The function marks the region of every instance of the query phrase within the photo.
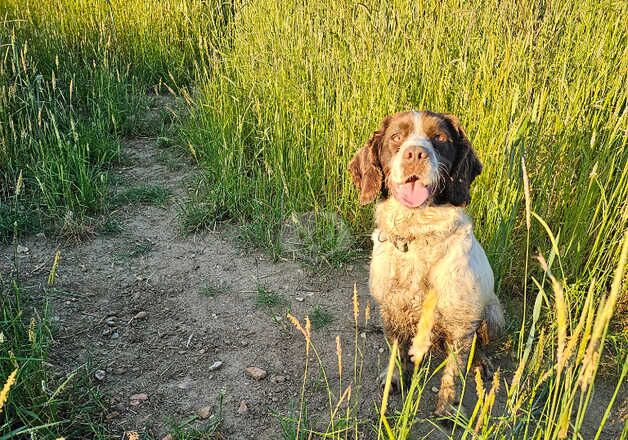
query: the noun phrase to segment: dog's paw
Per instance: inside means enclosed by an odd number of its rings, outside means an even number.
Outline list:
[[[447,403],[439,401],[433,413],[434,417],[437,418],[440,424],[446,427],[453,427],[454,424],[465,424],[468,419],[468,415],[464,406],[458,402]]]
[[[390,389],[393,394],[401,392],[402,385],[398,369],[394,368],[391,380],[391,385]],[[386,383],[387,376],[387,372],[385,369],[379,376],[378,380],[381,390],[383,391],[385,387]]]
[[[491,361],[489,357],[481,353],[474,362],[475,368],[479,369],[483,382],[486,384],[490,383],[493,379],[494,374],[496,369]]]

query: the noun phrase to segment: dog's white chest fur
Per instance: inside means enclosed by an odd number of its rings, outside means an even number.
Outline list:
[[[447,338],[454,340],[476,330],[484,318],[486,306],[498,302],[493,291],[493,273],[484,251],[474,236],[471,221],[461,208],[450,206],[429,207],[412,210],[406,208],[392,198],[378,204],[376,214],[377,229],[373,232],[373,251],[370,272],[370,291],[375,300],[379,303],[387,331],[402,342],[413,338],[420,315],[424,296],[431,288],[438,294],[436,327],[447,333]]]

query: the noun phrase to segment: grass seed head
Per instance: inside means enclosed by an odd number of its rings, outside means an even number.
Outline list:
[[[8,399],[9,392],[13,384],[15,383],[18,370],[17,367],[8,377],[0,393],[0,413],[2,413],[4,405]]]

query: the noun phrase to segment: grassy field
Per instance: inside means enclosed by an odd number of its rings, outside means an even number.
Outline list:
[[[372,210],[360,208],[345,165],[387,113],[412,108],[449,112],[458,115],[485,167],[473,186],[471,213],[498,280],[498,293],[510,309],[512,346],[522,371],[509,382],[507,411],[498,424],[487,407],[480,407],[465,429],[488,438],[507,438],[514,429],[519,438],[563,438],[577,434],[600,360],[610,364],[614,382],[624,380],[628,361],[626,325],[625,236],[628,225],[628,34],[625,24],[627,2],[492,1],[350,2],[197,1],[7,0],[0,4],[0,240],[44,230],[76,238],[99,230],[116,200],[110,189],[110,170],[124,158],[120,143],[124,136],[167,130],[142,121],[147,94],[169,92],[184,97],[186,111],[168,127],[168,135],[197,162],[204,174],[182,209],[181,227],[191,232],[225,220],[238,223],[244,241],[277,256],[282,253],[281,231],[290,218],[313,219],[307,252],[320,255],[309,260],[340,266],[355,256],[357,248],[367,248]],[[19,380],[4,409],[9,418],[0,438],[22,421],[25,426],[48,424],[69,416],[62,411],[39,421],[29,418],[43,397],[15,398],[39,382],[5,346],[0,346],[0,383],[17,367]],[[27,331],[8,331],[9,327],[30,325],[17,300],[3,305],[2,330],[18,346],[31,344]],[[413,409],[411,400],[388,432],[385,422],[379,427],[382,437],[404,438]],[[3,298],[28,296],[15,281],[3,280]],[[540,388],[553,397],[541,408],[535,398]],[[40,344],[36,355],[22,357],[45,359],[46,344]],[[546,256],[547,269],[532,260],[537,252]],[[292,438],[306,438],[300,420]],[[330,414],[333,436],[344,436]],[[46,315],[35,326],[46,334]],[[347,224],[354,238],[347,248]],[[517,425],[521,413],[526,414],[526,425]],[[26,363],[37,372],[44,365]],[[52,425],[48,432],[64,435]],[[530,188],[524,191],[524,173]]]

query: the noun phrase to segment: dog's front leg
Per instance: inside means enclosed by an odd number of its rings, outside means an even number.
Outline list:
[[[408,352],[408,342],[398,342],[398,349],[400,363],[400,367],[396,364],[392,375],[391,386],[392,393],[401,392],[402,388],[408,385],[409,381],[411,380],[412,370],[410,359]],[[379,383],[381,388],[384,389],[386,383],[387,373],[386,368],[379,376]],[[387,336],[387,340],[391,347],[394,343],[395,339]]]
[[[435,413],[440,416],[446,415],[449,411],[451,404],[455,402],[457,394],[456,388],[456,377],[464,370],[468,360],[469,352],[473,339],[469,337],[454,341],[453,344],[449,344],[448,350],[449,352],[443,372],[439,391],[437,404]]]

